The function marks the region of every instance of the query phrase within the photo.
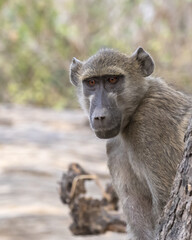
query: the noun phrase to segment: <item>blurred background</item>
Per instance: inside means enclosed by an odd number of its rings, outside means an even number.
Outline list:
[[[66,171],[68,164],[72,162],[78,162],[88,171],[98,174],[103,183],[109,181],[108,171],[106,165],[105,149],[103,141],[97,139],[89,129],[85,116],[79,108],[75,94],[75,90],[69,82],[68,71],[71,60],[74,56],[82,61],[103,47],[115,48],[130,55],[139,46],[144,47],[152,55],[156,65],[154,76],[158,76],[163,78],[172,85],[190,94],[192,93],[192,0],[158,0],[108,0],[104,1],[94,0],[0,0],[0,156],[0,239],[4,240],[45,239],[85,239],[85,237],[73,237],[68,229],[70,218],[67,207],[60,203],[57,183],[61,177],[62,171]],[[125,239],[123,234],[108,233],[103,236],[86,237],[88,239]]]

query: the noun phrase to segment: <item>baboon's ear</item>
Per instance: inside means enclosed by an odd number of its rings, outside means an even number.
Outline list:
[[[145,52],[143,48],[139,47],[133,54],[132,57],[139,63],[141,71],[143,76],[146,77],[152,74],[154,70],[154,64],[153,60],[150,55],[146,52]]]
[[[75,58],[74,59],[73,57],[72,62],[70,66],[70,79],[71,83],[75,86],[77,86],[79,81],[79,72],[82,66],[82,62]]]

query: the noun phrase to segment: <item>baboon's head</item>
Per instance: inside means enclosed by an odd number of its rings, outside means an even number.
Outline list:
[[[103,49],[91,57],[87,61],[82,62],[73,57],[70,69],[70,77],[71,83],[77,87],[79,99],[82,106],[86,111],[88,113],[91,127],[95,133],[100,138],[111,138],[116,136],[128,123],[130,118],[146,91],[147,85],[147,81],[144,77],[150,76],[154,69],[154,64],[152,58],[142,48],[138,48],[131,57],[111,49]]]

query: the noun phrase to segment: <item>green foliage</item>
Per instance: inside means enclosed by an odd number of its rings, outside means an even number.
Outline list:
[[[57,24],[57,13],[51,0],[41,1],[10,0],[1,4],[1,16],[0,14],[1,27],[0,36],[2,40],[1,46],[0,67],[1,79],[0,77],[1,85],[0,96],[2,101],[8,101],[20,103],[29,103],[38,105],[60,107],[73,107],[74,105],[73,101],[67,100],[74,95],[68,83],[68,77],[69,55],[68,42],[65,38],[65,32],[62,32]]]
[[[111,1],[91,0],[62,0],[58,1],[48,0],[0,0],[0,20],[1,24],[0,33],[0,81],[1,85],[0,92],[0,101],[35,104],[41,106],[48,106],[60,108],[77,106],[75,98],[74,90],[69,82],[68,73],[71,58],[75,56],[82,60],[94,53],[101,47],[113,47],[130,54],[133,51],[140,45],[144,47],[153,54],[158,66],[157,72],[180,85],[184,85],[186,89],[192,89],[192,81],[190,81],[192,71],[190,66],[192,53],[191,43],[192,39],[191,28],[192,20],[190,16],[192,15],[192,6],[190,0],[178,1],[172,0],[168,2],[164,1],[130,0]]]

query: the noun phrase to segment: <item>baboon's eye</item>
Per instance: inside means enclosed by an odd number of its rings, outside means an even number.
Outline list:
[[[92,87],[95,86],[95,82],[96,83],[94,79],[92,79],[88,81],[88,85]]]
[[[109,83],[113,84],[117,83],[118,79],[117,77],[109,77],[108,80]]]

